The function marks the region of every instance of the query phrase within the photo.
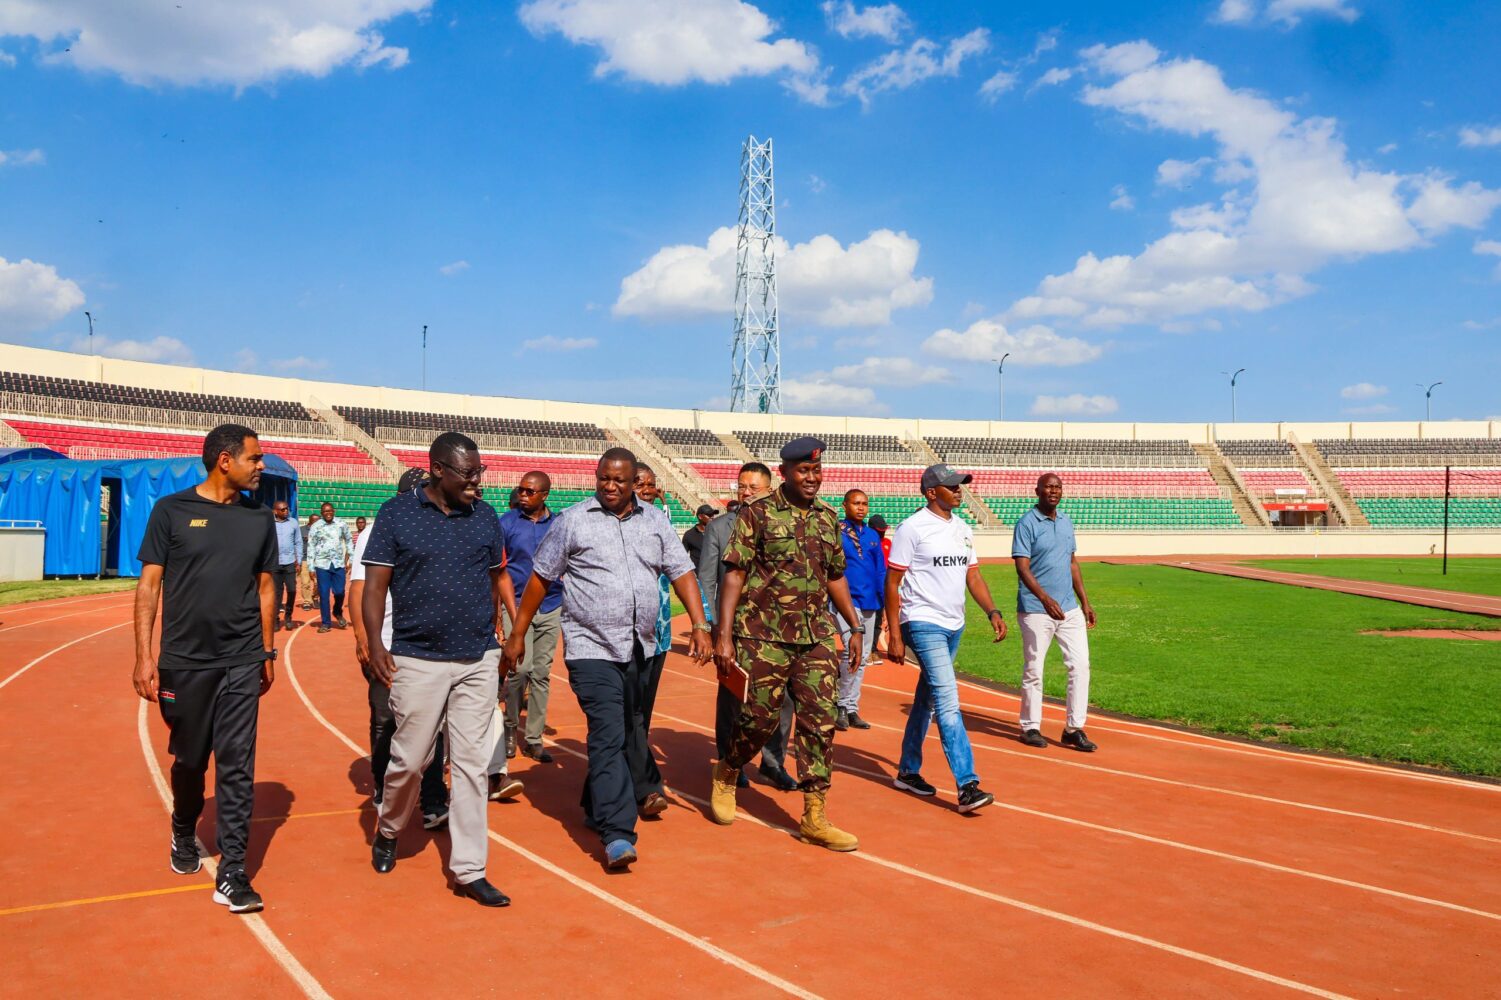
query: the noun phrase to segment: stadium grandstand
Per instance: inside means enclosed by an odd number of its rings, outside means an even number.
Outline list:
[[[1449,526],[1485,552],[1501,547],[1501,428],[1490,422],[1428,424],[1082,424],[772,415],[609,406],[323,383],[100,358],[0,345],[0,447],[44,446],[73,459],[167,458],[198,454],[204,431],[221,421],[240,421],[260,431],[265,448],[298,471],[300,507],[332,501],[341,517],[373,516],[402,468],[426,465],[426,445],[441,430],[459,430],[475,438],[484,455],[486,492],[499,507],[524,473],[537,468],[551,475],[555,510],[589,496],[596,457],[611,445],[627,446],[657,469],[675,524],[687,527],[699,503],[725,504],[742,463],[756,459],[775,466],[780,447],[793,437],[815,433],[827,443],[823,497],[835,505],[849,488],[869,494],[872,511],[895,525],[923,505],[917,483],[923,467],[942,460],[974,476],[959,513],[975,526],[982,555],[1006,555],[1010,525],[1031,505],[1038,475],[1058,471],[1065,483],[1064,505],[1096,554],[1306,552],[1307,543],[1276,542],[1277,537],[1315,530],[1353,551],[1429,551],[1447,503]]]

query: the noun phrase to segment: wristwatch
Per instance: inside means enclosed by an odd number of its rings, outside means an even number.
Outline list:
[[[708,633],[713,633],[713,625],[708,622],[703,622],[693,626],[693,630]]]
[[[269,660],[274,661],[278,659],[278,649],[264,650],[263,660]]]
[[[866,630],[862,624],[861,626],[850,629],[851,633],[856,634],[864,634]]]
[[[988,617],[999,616],[1004,620],[1004,615],[999,608],[992,608],[987,614]]]

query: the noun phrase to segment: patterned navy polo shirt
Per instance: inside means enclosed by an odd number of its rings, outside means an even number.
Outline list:
[[[472,661],[498,646],[494,633],[496,612],[489,573],[505,565],[504,543],[496,511],[483,500],[445,515],[419,487],[388,499],[379,509],[362,562],[366,564],[392,567],[393,635],[391,654],[435,661]]]

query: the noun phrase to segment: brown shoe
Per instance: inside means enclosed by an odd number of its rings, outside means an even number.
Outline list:
[[[504,774],[491,774],[488,780],[488,800],[493,801],[503,801],[513,799],[525,789],[522,781]]]
[[[661,792],[651,792],[638,808],[639,815],[643,818],[654,818],[666,811],[669,805],[669,801]]]

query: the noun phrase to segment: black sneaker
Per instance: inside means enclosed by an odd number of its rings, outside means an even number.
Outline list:
[[[848,716],[846,712],[843,708],[838,708],[835,721],[835,728],[839,731],[846,731],[849,727]]]
[[[185,875],[194,874],[201,870],[202,860],[196,837],[190,833],[185,835],[174,833],[171,838],[170,859],[171,868],[175,873]]]
[[[1038,729],[1027,729],[1019,738],[1019,742],[1025,745],[1038,748],[1046,748],[1048,745],[1046,740]]]
[[[929,797],[936,795],[936,788],[926,781],[917,773],[899,773],[892,783],[896,788],[908,791],[920,796]]]
[[[1097,749],[1097,745],[1089,739],[1082,728],[1073,730],[1067,730],[1062,734],[1061,743],[1065,746],[1070,747],[1081,752],[1093,752]]]
[[[994,796],[982,790],[977,781],[968,783],[959,790],[958,808],[961,813],[970,813],[994,802]]]
[[[317,628],[317,633],[322,634],[326,633],[330,631],[330,626],[325,624],[320,624]]]
[[[263,909],[263,899],[253,889],[245,872],[241,868],[220,873],[213,899],[215,903],[228,906],[230,912],[236,914],[257,912]]]
[[[425,830],[434,831],[447,827],[449,812],[448,805],[439,808],[423,810],[423,826]]]
[[[871,724],[862,718],[857,711],[851,711],[847,713],[847,719],[848,725],[852,728],[862,730],[867,730],[871,728]]]

